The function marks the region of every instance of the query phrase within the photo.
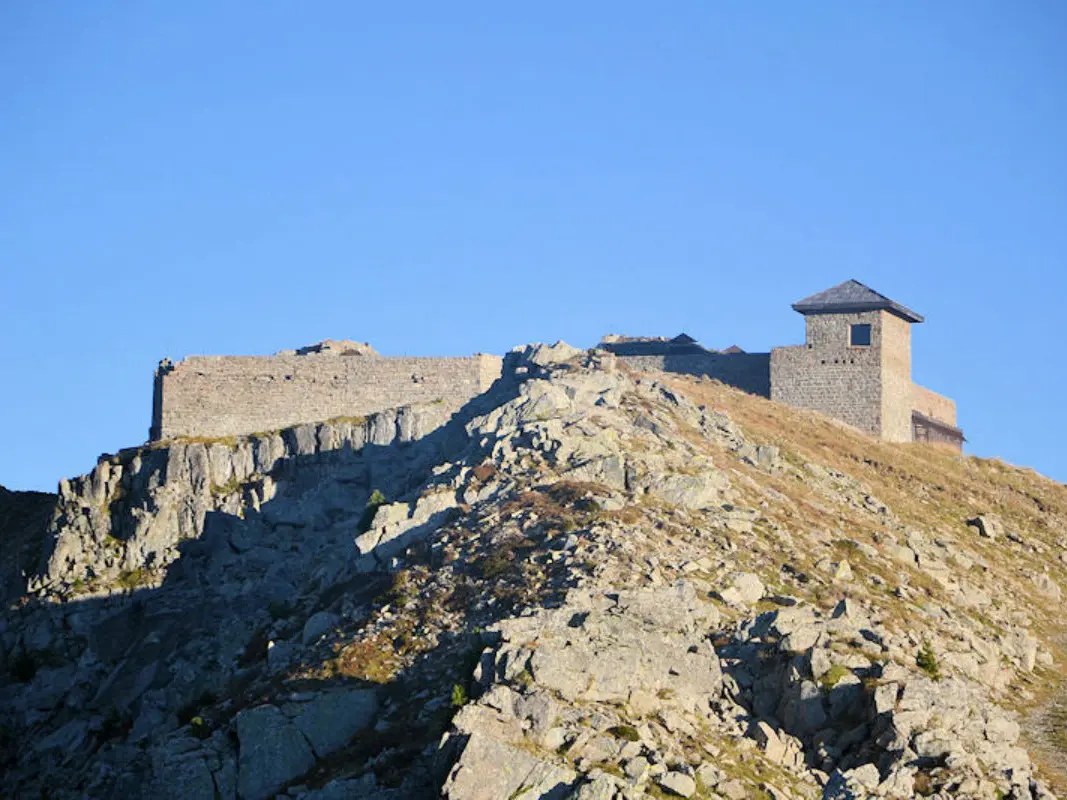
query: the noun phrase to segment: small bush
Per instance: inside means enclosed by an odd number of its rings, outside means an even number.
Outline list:
[[[641,737],[637,729],[629,725],[622,724],[608,728],[608,732],[616,738],[632,742],[640,741]]]
[[[379,507],[387,503],[387,499],[379,490],[375,489],[371,494],[368,500],[364,511],[358,526],[359,532],[363,533],[369,530],[375,515]]]
[[[848,668],[836,663],[818,680],[824,688],[828,690],[835,686],[851,672]]]
[[[381,594],[381,599],[384,604],[401,607],[418,597],[417,588],[407,571],[394,573],[390,586]]]
[[[505,573],[511,565],[511,561],[509,557],[510,551],[502,548],[494,551],[485,556],[478,565],[482,579],[490,579],[498,577]]]
[[[528,669],[524,668],[514,679],[517,685],[524,689],[530,689],[534,684],[533,676]]]
[[[211,738],[211,729],[210,727],[201,716],[194,716],[190,721],[191,730],[192,734],[198,738],[203,739]]]
[[[941,676],[938,660],[931,646],[928,641],[925,641],[920,649],[916,659],[917,666],[929,675],[933,680],[940,680]]]
[[[454,684],[451,695],[451,704],[453,708],[460,708],[466,705],[470,699],[467,691],[461,684]]]
[[[210,491],[213,497],[224,497],[236,492],[243,486],[242,482],[235,476],[229,479],[225,484],[212,484]]]
[[[131,591],[146,585],[151,582],[152,578],[151,572],[144,568],[139,568],[135,570],[128,570],[122,571],[116,580],[117,585],[124,589]]]

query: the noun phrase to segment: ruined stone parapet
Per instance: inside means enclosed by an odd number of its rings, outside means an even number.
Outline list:
[[[438,402],[451,413],[488,388],[501,375],[501,358],[485,354],[462,358],[389,358],[377,356],[372,350],[358,350],[353,342],[324,342],[298,354],[268,356],[193,356],[176,363],[162,361],[156,373],[152,424],[149,439],[153,441],[185,436],[219,437],[249,434],[341,417],[363,416],[401,405]]]

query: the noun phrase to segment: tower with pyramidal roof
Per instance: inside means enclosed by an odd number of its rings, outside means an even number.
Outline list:
[[[964,436],[956,426],[955,402],[911,382],[911,325],[923,322],[923,317],[857,281],[850,280],[795,303],[792,308],[806,317],[805,345],[774,348],[771,354],[771,399],[795,406],[820,411],[888,441],[940,441],[960,447]]]

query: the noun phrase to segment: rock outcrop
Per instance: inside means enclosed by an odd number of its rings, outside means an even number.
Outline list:
[[[1030,754],[1054,767],[1056,740],[1026,738],[1027,704],[1061,680],[1055,651],[1063,622],[1045,607],[1061,596],[1067,549],[1067,489],[1006,468],[867,440],[793,411],[706,382],[633,375],[607,354],[558,345],[521,348],[507,357],[501,382],[450,418],[434,404],[240,438],[166,443],[103,457],[91,474],[62,483],[31,592],[3,620],[4,792],[13,796],[199,798],[386,798],[618,800],[647,797],[1052,797]]]

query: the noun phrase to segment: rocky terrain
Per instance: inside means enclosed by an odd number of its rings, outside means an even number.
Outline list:
[[[508,356],[501,382],[449,420],[435,403],[244,437],[164,442],[103,457],[90,475],[59,483],[30,580],[4,572],[10,602],[0,628],[4,658],[0,705],[4,795],[17,797],[348,798],[491,800],[665,798],[1054,797],[1065,775],[1062,588],[1067,580],[1067,488],[1031,472],[923,446],[880,443],[821,416],[787,408],[699,378],[626,372],[607,354],[560,345],[523,347]]]
[[[43,534],[54,509],[57,499],[55,495],[41,492],[9,491],[0,485],[0,592],[4,603],[16,600],[24,594],[27,588],[27,577],[39,566],[45,541]]]

